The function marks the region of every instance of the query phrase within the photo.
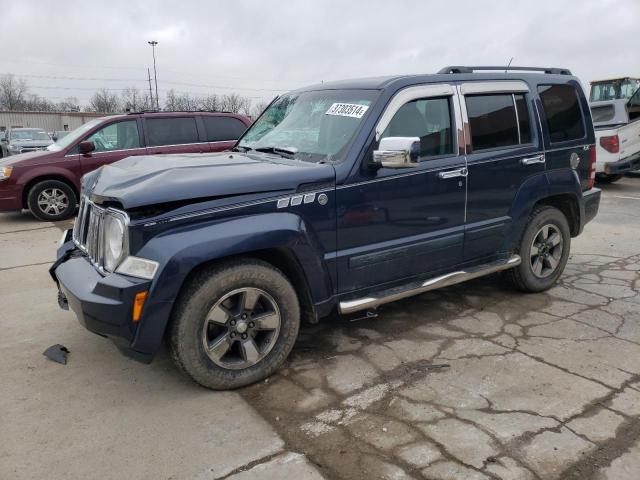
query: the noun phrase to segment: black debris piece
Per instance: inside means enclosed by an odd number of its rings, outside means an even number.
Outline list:
[[[53,361],[61,364],[66,365],[67,361],[67,357],[70,351],[64,346],[60,344],[55,344],[46,349],[42,354]]]

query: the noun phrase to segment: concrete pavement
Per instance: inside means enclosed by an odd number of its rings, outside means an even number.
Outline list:
[[[128,478],[215,479],[325,478],[532,479],[636,479],[640,461],[640,178],[628,178],[605,188],[600,215],[572,245],[572,257],[560,284],[548,293],[525,296],[507,288],[496,275],[382,307],[378,319],[353,322],[336,318],[305,329],[283,371],[264,382],[237,392],[208,392],[180,376],[163,351],[152,365],[142,365],[121,356],[111,342],[85,331],[70,313],[59,310],[47,269],[64,225],[38,223],[28,215],[0,214],[0,291],[2,296],[0,350],[2,437],[0,452],[0,478]],[[71,352],[66,367],[46,360],[41,352],[54,342],[66,345]]]

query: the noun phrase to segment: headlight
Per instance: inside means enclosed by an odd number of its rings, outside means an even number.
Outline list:
[[[18,152],[22,150],[20,149],[23,148],[19,145],[15,145],[9,144],[8,147],[9,150],[14,152]]]
[[[0,167],[0,180],[5,180],[9,178],[10,178],[13,168],[14,167]]]
[[[126,227],[124,218],[119,215],[108,212],[104,218],[104,234],[103,238],[104,258],[104,268],[109,272],[113,272],[127,254],[127,248]]]

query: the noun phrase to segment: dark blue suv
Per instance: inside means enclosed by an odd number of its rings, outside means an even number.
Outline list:
[[[571,241],[597,213],[601,192],[593,187],[595,158],[594,135],[588,104],[578,80],[565,69],[512,68],[503,74],[504,67],[447,67],[437,74],[400,76],[326,83],[288,93],[274,100],[232,150],[224,153],[131,157],[87,174],[82,180],[81,205],[74,229],[66,234],[51,272],[59,287],[59,304],[72,309],[88,330],[113,339],[125,354],[149,362],[165,338],[177,365],[197,382],[213,389],[236,388],[264,378],[280,367],[293,347],[302,319],[313,323],[335,311],[342,314],[372,310],[385,303],[501,270],[523,292],[539,292],[551,287],[562,273],[568,259]]]

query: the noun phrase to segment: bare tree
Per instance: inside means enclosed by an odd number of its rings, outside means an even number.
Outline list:
[[[154,108],[148,93],[141,94],[139,90],[135,87],[130,87],[122,90],[121,96],[122,108],[126,111],[135,111],[150,110]]]
[[[269,104],[269,102],[264,101],[260,101],[258,102],[252,106],[251,112],[249,116],[254,120],[259,117]]]
[[[0,78],[0,108],[7,110],[18,110],[26,108],[25,107],[28,90],[27,82],[23,79],[18,79],[11,73]]]
[[[220,97],[215,94],[210,94],[200,99],[200,109],[207,111],[220,111],[222,106]]]
[[[167,92],[165,103],[165,111],[198,111],[201,107],[201,99],[192,96],[188,93],[177,93],[172,89]]]
[[[27,111],[31,111],[50,112],[56,110],[56,105],[51,101],[36,94],[28,94],[25,100],[22,108]]]
[[[108,89],[103,88],[94,93],[89,102],[89,106],[92,111],[107,113],[115,113],[120,111],[120,102],[118,97],[115,93],[111,93]]]
[[[241,96],[235,93],[233,93],[222,96],[221,101],[222,106],[221,110],[226,111],[233,113],[244,113],[250,111],[251,102],[249,98]]]
[[[62,101],[57,104],[57,110],[64,112],[80,112],[80,105],[77,97],[67,97]]]

